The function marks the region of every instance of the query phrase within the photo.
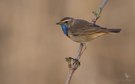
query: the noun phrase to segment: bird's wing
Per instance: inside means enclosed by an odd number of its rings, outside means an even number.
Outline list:
[[[95,24],[94,25],[91,23],[90,23],[87,21],[79,19],[76,19],[74,23],[71,27],[70,29],[72,33],[72,34],[77,35],[90,35],[96,33],[107,33],[107,29],[99,26]]]

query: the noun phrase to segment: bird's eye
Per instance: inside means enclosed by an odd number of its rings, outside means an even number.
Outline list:
[[[65,23],[68,23],[68,21],[65,21]]]

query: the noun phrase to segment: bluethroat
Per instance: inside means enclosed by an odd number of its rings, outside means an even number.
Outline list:
[[[109,28],[102,27],[98,25],[94,24],[82,19],[77,19],[70,17],[66,17],[62,19],[57,23],[56,24],[61,26],[62,30],[63,30],[64,34],[72,40],[76,42],[83,43],[85,43],[94,39],[101,36],[111,33],[118,33],[122,30],[120,29],[107,29]]]

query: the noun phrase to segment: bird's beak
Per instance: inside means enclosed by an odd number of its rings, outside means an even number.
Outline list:
[[[60,25],[61,23],[62,22],[57,22],[56,25]]]

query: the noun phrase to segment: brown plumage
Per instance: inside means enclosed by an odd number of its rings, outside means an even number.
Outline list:
[[[67,34],[67,36],[72,40],[76,42],[83,43],[83,42],[87,42],[96,38],[102,36],[106,34],[113,33],[118,33],[122,30],[120,29],[110,29],[96,25],[96,24],[89,23],[88,21],[80,19],[75,19],[70,17],[66,17],[64,18],[58,23],[56,24],[60,24],[62,27],[63,30],[65,27]],[[64,32],[65,34],[65,31]]]

